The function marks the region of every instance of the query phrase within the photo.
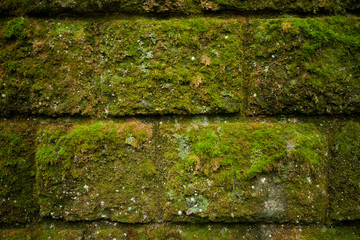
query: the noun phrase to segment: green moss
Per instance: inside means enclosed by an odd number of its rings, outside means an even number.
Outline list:
[[[0,108],[2,116],[17,114],[41,114],[49,116],[80,115],[101,117],[146,114],[198,114],[207,113],[288,114],[328,114],[357,113],[359,102],[357,97],[360,87],[357,80],[359,76],[359,30],[357,17],[337,17],[276,19],[266,20],[249,20],[247,26],[244,19],[230,19],[206,18],[155,20],[148,19],[124,20],[106,18],[95,20],[49,20],[21,18],[0,22],[0,68],[3,73],[0,88]],[[9,40],[4,33],[21,21],[26,37]],[[248,103],[249,107],[246,112],[243,103]]]
[[[20,18],[15,18],[8,22],[7,27],[7,28],[4,33],[4,37],[8,39],[20,39],[20,40],[26,37],[25,24],[26,19],[22,17]]]
[[[0,67],[3,72],[3,83],[0,87],[1,116],[23,113],[41,114],[49,116],[74,115],[97,116],[103,117],[142,114],[171,114],[228,113],[241,112],[243,97],[242,88],[242,42],[241,21],[197,18],[192,19],[148,20],[150,19],[124,20],[101,19],[95,22],[90,20],[57,20],[25,19],[24,26],[29,33],[27,38],[9,42],[4,34],[0,43]],[[2,22],[4,30],[14,20]]]
[[[83,235],[83,231],[81,230],[65,229],[47,229],[35,228],[31,227],[33,228],[17,229],[12,229],[0,230],[0,236],[5,240],[21,240],[25,239],[30,240],[45,240],[49,239],[58,240],[69,240],[82,239]]]
[[[141,123],[137,121],[130,121],[123,123],[116,123],[109,121],[100,121],[94,123],[86,122],[66,126],[58,125],[47,127],[38,132],[39,142],[36,158],[37,168],[37,189],[39,194],[40,210],[41,216],[48,216],[68,220],[83,220],[106,219],[122,222],[145,222],[154,221],[161,218],[162,190],[163,178],[159,171],[160,162],[155,161],[152,144],[152,125]]]
[[[360,129],[360,124],[356,122],[348,122],[333,137],[333,150],[335,157],[331,159],[330,164],[329,182],[330,186],[330,218],[335,221],[350,220],[355,220],[360,218],[360,198],[359,194],[360,190],[360,174],[358,170],[359,165],[360,147],[360,137],[359,133]]]
[[[249,90],[249,112],[259,114],[299,113],[304,114],[330,114],[353,113],[357,112],[359,108],[359,102],[357,96],[360,91],[358,80],[360,74],[359,69],[354,66],[359,64],[360,35],[358,22],[351,18],[335,16],[337,17],[299,19],[295,18],[288,19],[254,20],[248,27],[248,48],[247,55],[250,78],[246,84]]]
[[[178,225],[170,224],[132,225],[113,226],[112,225],[98,227],[94,229],[91,225],[83,226],[90,228],[86,231],[67,228],[43,229],[39,226],[30,228],[0,230],[0,237],[5,240],[28,239],[77,239],[97,239],[101,240],[126,239],[148,240],[163,239],[187,239],[191,240],[200,239],[214,239],[218,240],[233,239],[264,239],[268,238],[277,239],[286,239],[293,240],[297,239],[308,240],[325,240],[329,239],[342,240],[353,240],[358,239],[360,233],[356,225],[348,226],[336,226],[329,228],[322,226],[302,226],[267,224],[250,224],[252,225],[242,224],[233,225],[225,224],[209,224],[205,225],[187,224]]]
[[[0,192],[1,199],[0,208],[0,223],[8,224],[17,223],[24,223],[29,222],[35,217],[38,210],[37,199],[33,191],[35,170],[34,165],[34,145],[35,135],[34,125],[25,121],[11,121],[1,120],[0,123]]]
[[[228,10],[235,11],[249,11],[253,12],[266,10],[276,12],[284,12],[305,13],[316,14],[317,12],[334,13],[344,13],[348,11],[352,12],[358,10],[360,6],[357,0],[340,1],[332,0],[316,2],[305,0],[300,0],[292,1],[288,0],[279,2],[278,0],[263,1],[257,0],[248,1],[226,0],[203,0],[199,1],[195,0],[143,0],[139,1],[129,0],[84,0],[60,1],[36,2],[29,0],[5,0],[0,3],[0,13],[6,16],[8,15],[41,14],[47,13],[52,15],[56,14],[67,13],[78,14],[103,12],[108,13],[120,13],[145,14],[149,13],[166,14],[181,14],[185,15],[194,14],[200,14],[204,11],[209,12],[214,12],[219,10],[224,11]]]
[[[326,176],[323,170],[327,153],[327,145],[324,136],[312,124],[278,124],[266,123],[262,124],[245,122],[246,123],[234,123],[214,124],[207,126],[196,125],[175,127],[171,125],[162,127],[161,133],[168,143],[162,150],[164,158],[174,162],[168,173],[168,199],[171,203],[165,212],[165,217],[174,221],[224,221],[228,222],[241,221],[258,221],[263,218],[268,221],[313,222],[325,220],[327,201],[322,192],[326,187]]]
[[[155,113],[159,114],[176,113],[188,113],[193,114],[207,112],[236,112],[241,111],[242,92],[241,93],[242,77],[240,73],[242,56],[241,47],[241,29],[236,21],[227,21],[208,19],[197,18],[193,19],[182,19],[160,20],[155,22],[151,20],[125,21],[107,21],[100,28],[101,33],[99,50],[103,53],[104,60],[99,67],[104,74],[97,76],[97,85],[98,91],[102,92],[102,101],[109,107],[109,115],[140,114]],[[218,94],[223,91],[233,93],[225,96]],[[226,34],[233,39],[225,39]]]

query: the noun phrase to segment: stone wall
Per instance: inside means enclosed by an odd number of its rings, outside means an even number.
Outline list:
[[[360,25],[358,1],[272,1],[155,1],[81,1],[27,1],[7,0],[0,3],[0,129],[0,238],[7,239],[360,239],[360,200]]]

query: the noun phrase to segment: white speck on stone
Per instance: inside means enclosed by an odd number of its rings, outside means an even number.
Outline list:
[[[307,177],[307,180],[310,184],[312,182],[310,177]]]
[[[269,72],[269,66],[265,66],[265,71],[264,69],[265,73],[267,73]]]

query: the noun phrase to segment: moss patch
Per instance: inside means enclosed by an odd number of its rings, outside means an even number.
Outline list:
[[[237,113],[274,115],[279,114],[357,114],[360,108],[359,63],[359,22],[357,17],[338,17],[276,19],[268,20],[257,19],[253,20],[238,19],[202,18],[158,20],[143,19],[129,20],[118,20],[106,18],[95,20],[43,19],[17,18],[0,21],[0,111],[2,116],[17,114],[42,114],[48,116],[79,115],[101,117],[146,114],[192,114]]]
[[[249,95],[249,113],[273,115],[290,113],[313,114],[327,114],[358,113],[360,108],[360,102],[359,98],[360,88],[359,82],[360,72],[356,66],[360,65],[360,40],[359,21],[352,18],[336,17],[297,19],[284,19],[262,20],[258,19],[250,21],[247,28],[248,33],[247,37],[246,54],[248,70],[250,74],[247,84]]]
[[[0,120],[0,223],[6,224],[19,223],[26,223],[31,221],[36,215],[38,211],[37,199],[34,193],[35,177],[35,165],[34,158],[35,148],[34,146],[36,134],[36,126],[28,121],[12,121]]]
[[[211,124],[207,126],[197,125],[166,125],[161,128],[161,133],[164,143],[162,150],[164,159],[174,163],[168,173],[168,178],[166,187],[168,203],[165,212],[165,218],[174,221],[218,221],[227,222],[250,221],[270,221],[311,222],[324,221],[327,206],[326,177],[324,170],[327,151],[325,137],[312,124],[280,124],[264,123],[238,123]]]
[[[211,12],[228,10],[235,11],[263,11],[265,10],[277,12],[284,12],[307,13],[316,14],[317,12],[338,13],[344,13],[347,11],[357,11],[360,7],[358,1],[354,0],[338,1],[334,0],[322,1],[297,0],[293,1],[288,0],[284,1],[274,0],[267,1],[255,0],[248,1],[226,0],[140,0],[136,1],[132,0],[73,0],[69,1],[57,0],[48,1],[14,0],[3,0],[0,4],[0,14],[6,15],[43,14],[56,14],[65,13],[80,14],[106,12],[111,13],[118,12],[138,14],[156,13],[159,14],[182,14],[186,15],[193,14],[199,14],[203,11]]]
[[[242,55],[242,39],[241,22],[234,20],[221,20],[201,18],[193,19],[175,19],[163,21],[144,20],[134,21],[111,21],[105,22],[99,26],[98,49],[101,53],[95,76],[97,91],[101,93],[101,100],[105,109],[111,115],[142,114],[157,113],[161,114],[176,113],[190,114],[223,112],[228,113],[241,111],[242,96],[242,77],[241,72],[243,60]]]
[[[36,155],[37,173],[37,188],[39,195],[40,215],[69,220],[83,220],[106,219],[122,222],[144,222],[155,221],[161,217],[161,207],[163,203],[161,174],[159,173],[160,163],[155,162],[152,144],[152,124],[143,124],[137,121],[131,121],[122,124],[111,122],[101,122],[50,126],[38,132],[39,141],[38,150]]]
[[[223,20],[199,18],[193,19],[176,19],[156,21],[152,20],[113,20],[105,19],[97,21],[75,20],[48,20],[16,18],[7,22],[3,20],[0,25],[0,69],[1,79],[0,90],[1,116],[15,114],[40,114],[50,116],[73,115],[98,116],[104,117],[143,114],[170,114],[231,113],[241,111],[243,98],[242,83],[242,22],[235,20]]]
[[[31,228],[17,229],[12,229],[0,230],[0,235],[1,239],[8,240],[21,240],[25,239],[30,240],[46,240],[50,239],[57,240],[79,240],[83,239],[83,230],[63,229],[43,229],[40,227],[29,227]]]
[[[360,219],[360,174],[359,170],[360,162],[360,124],[356,122],[347,122],[342,128],[333,138],[334,153],[335,157],[331,159],[330,166],[329,180],[330,190],[330,218],[336,221]]]

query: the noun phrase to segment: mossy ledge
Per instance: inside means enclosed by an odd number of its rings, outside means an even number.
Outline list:
[[[261,11],[284,12],[308,13],[313,14],[319,13],[338,14],[342,14],[348,12],[357,12],[360,8],[360,3],[356,0],[337,1],[333,0],[322,1],[296,0],[292,1],[288,0],[270,0],[266,1],[256,0],[245,1],[231,0],[66,0],[51,0],[47,1],[31,0],[3,0],[0,4],[0,14],[5,16],[14,15],[24,15],[28,14],[41,16],[42,15],[73,14],[77,15],[95,13],[99,14],[114,13],[148,14],[150,13],[171,15],[175,14],[188,15],[202,14],[205,12],[233,11],[238,12],[257,12]]]
[[[21,17],[0,21],[0,115],[84,116],[99,117],[143,115],[184,114],[217,114],[238,113],[244,115],[304,114],[308,115],[331,114],[359,114],[360,110],[360,30],[358,17],[335,16],[316,18],[248,19],[244,18],[201,18],[158,20],[151,19],[121,20],[112,18],[88,19],[37,19]]]
[[[0,230],[0,238],[4,240],[18,240],[22,239],[37,240],[46,240],[50,239],[57,240],[85,240],[89,239],[100,240],[153,240],[162,239],[185,240],[201,240],[205,239],[224,240],[244,239],[251,240],[256,240],[260,239],[267,240],[299,240],[357,240],[360,236],[360,229],[358,224],[343,226],[337,226],[329,227],[318,225],[303,226],[299,225],[253,224],[249,225],[245,224],[208,224],[204,225],[192,224],[162,224],[126,225],[118,224],[113,222],[103,221],[104,222],[80,223],[75,223],[71,226],[57,222],[50,222],[33,227],[14,229],[10,229]]]

